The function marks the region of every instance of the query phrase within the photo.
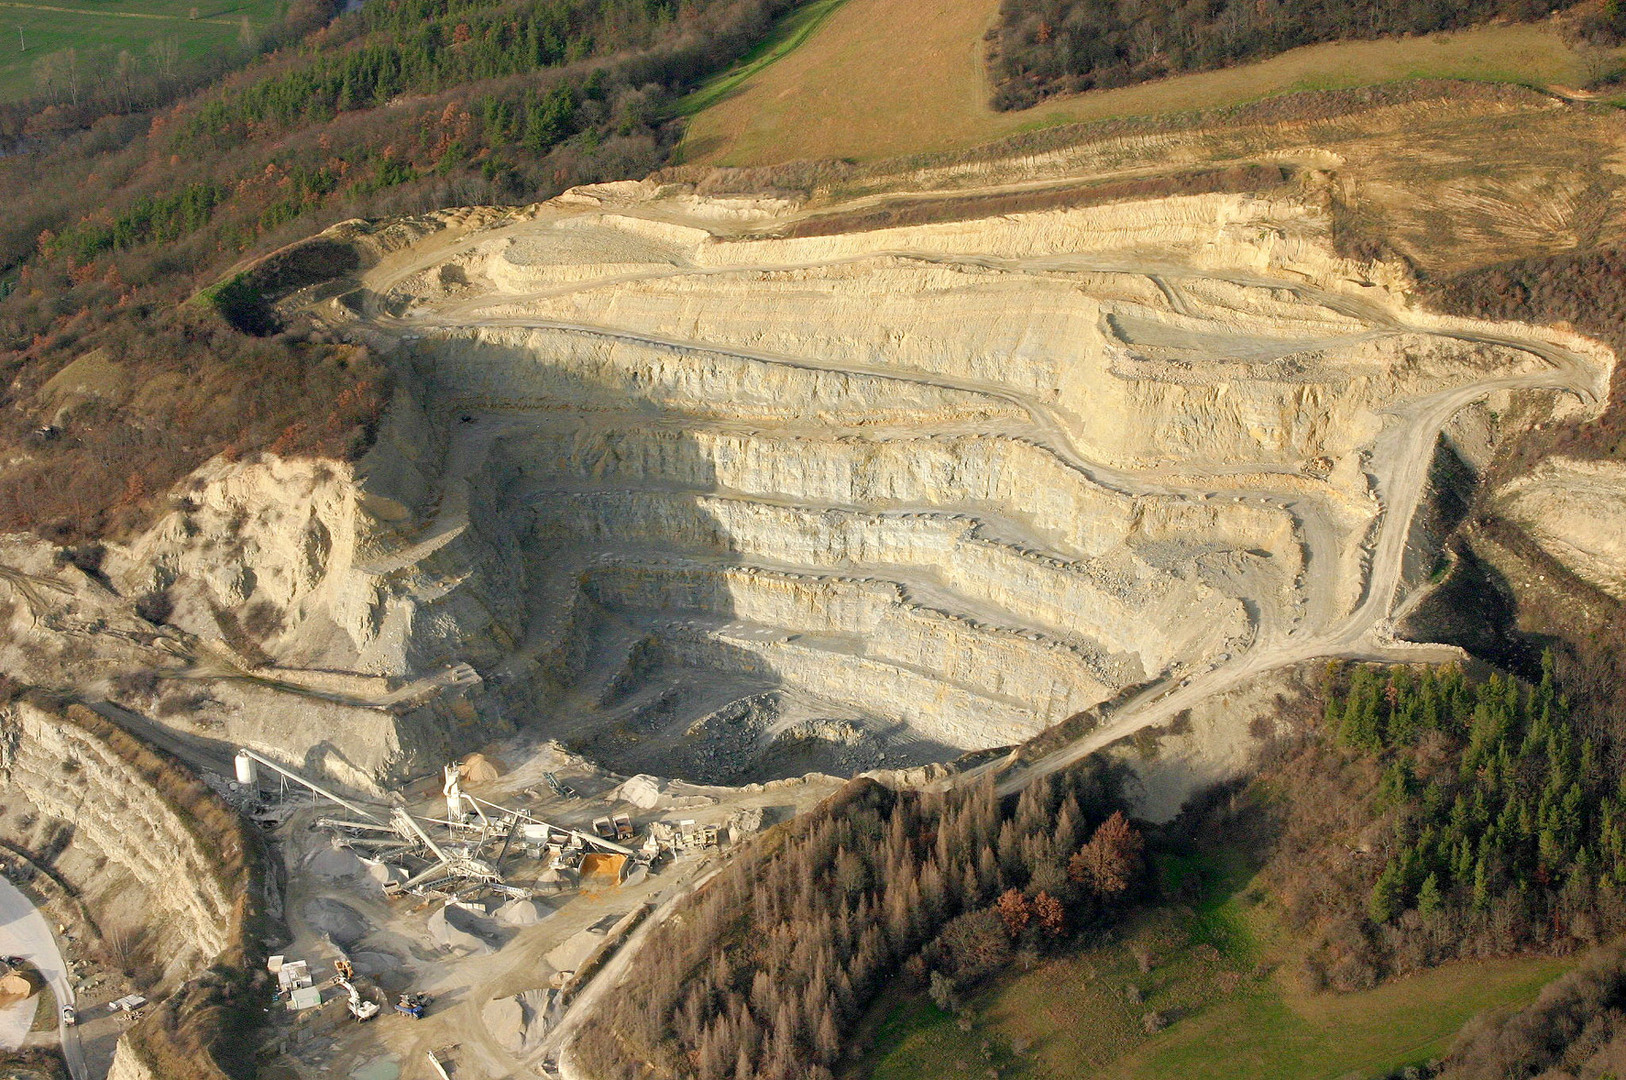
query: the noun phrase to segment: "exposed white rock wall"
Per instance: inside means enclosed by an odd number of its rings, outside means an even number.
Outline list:
[[[1016,614],[1056,633],[1100,642],[1109,650],[1138,655],[1145,672],[1159,671],[1178,655],[1193,655],[1247,633],[1247,619],[1241,603],[1197,581],[1174,578],[1139,562],[1128,547],[1092,562],[1065,559],[990,537],[982,524],[966,515],[917,512],[877,513],[807,508],[740,499],[659,492],[622,491],[551,496],[536,501],[538,544],[669,546],[761,561],[830,569],[911,570],[933,575],[949,588],[975,602]]]
[[[1549,555],[1584,579],[1618,600],[1626,601],[1626,465],[1610,461],[1584,461],[1556,458],[1545,461],[1534,473],[1498,488],[1496,495],[1509,517],[1520,524]]]
[[[1025,701],[1048,701],[1039,719],[1051,724],[1095,703],[1140,674],[1133,666],[1083,646],[1046,638],[1034,631],[994,626],[912,602],[904,590],[891,582],[789,573],[751,567],[695,568],[641,566],[596,568],[587,585],[594,599],[605,606],[664,611],[698,611],[806,635],[834,635],[854,639],[830,644],[833,649],[850,648],[869,658],[915,669],[950,684]],[[840,695],[849,701],[860,687]]]
[[[226,947],[233,902],[217,880],[214,857],[197,841],[190,826],[139,771],[94,735],[24,702],[17,702],[0,721],[0,733],[7,748],[3,770],[6,784],[21,792],[41,813],[73,824],[73,843],[114,863],[142,890],[152,915],[146,926],[154,936],[153,955],[160,959],[166,982],[179,982],[203,967]]]
[[[515,410],[527,408],[570,409],[581,412],[629,409],[750,422],[784,420],[844,426],[1027,420],[1028,412],[1016,402],[914,380],[790,365],[700,348],[662,346],[586,330],[477,328],[446,337],[436,345],[436,380],[459,405]]]
[[[797,208],[767,200],[711,200],[633,183],[582,190],[526,211],[449,211],[366,235],[379,259],[355,295],[322,311],[397,355],[402,388],[375,450],[354,470],[288,462],[216,463],[200,473],[190,505],[111,558],[109,576],[126,597],[168,589],[177,624],[257,680],[221,682],[226,736],[359,783],[409,767],[511,716],[549,716],[578,733],[608,717],[598,689],[645,634],[678,661],[775,680],[958,748],[1007,744],[1142,680],[1198,672],[1264,636],[1324,631],[1359,601],[1377,504],[1366,457],[1397,411],[1493,374],[1511,381],[1546,361],[1499,343],[1496,328],[1409,310],[1395,273],[1338,258],[1324,213],[1295,199],[1213,194],[794,239],[769,234]],[[385,705],[462,660],[503,690],[395,714]],[[292,685],[307,701],[291,724],[255,735],[255,723]]]
[[[1062,553],[1086,557],[1105,555],[1142,539],[1166,539],[1173,519],[1187,519],[1207,530],[1190,536],[1194,542],[1263,548],[1283,561],[1284,573],[1292,573],[1299,553],[1288,514],[1249,504],[1218,502],[1193,504],[1177,497],[1150,495],[1132,498],[1098,485],[1045,448],[1024,439],[979,434],[881,438],[825,438],[707,428],[582,426],[561,430],[539,428],[510,444],[512,464],[540,486],[556,489],[587,481],[596,486],[649,487],[670,486],[829,507],[967,510],[1019,520]]]
[[[135,1052],[131,1050],[127,1039],[121,1037],[116,1045],[114,1056],[106,1080],[171,1080],[171,1078],[159,1077],[139,1059]]]
[[[504,237],[481,258],[494,290],[482,314],[604,328],[704,346],[721,346],[832,367],[922,374],[1023,396],[1067,419],[1073,444],[1093,461],[1128,468],[1199,461],[1295,466],[1311,457],[1346,454],[1368,435],[1362,420],[1400,394],[1441,386],[1484,368],[1475,345],[1406,331],[1341,310],[1351,304],[1392,304],[1384,289],[1353,284],[1372,274],[1332,255],[1324,217],[1293,201],[1214,194],[791,240],[740,240],[660,224],[660,251],[630,278],[621,263],[576,275],[568,289],[527,276],[587,228],[618,243],[648,244],[652,223],[617,214],[540,221],[521,238]]]
[[[770,677],[838,701],[860,696],[874,714],[907,723],[922,735],[952,747],[993,747],[1021,741],[1048,727],[1027,704],[1009,699],[1001,700],[948,684],[929,674],[862,656],[813,647],[786,637],[737,633],[725,627],[707,631],[675,624],[663,633],[663,644],[679,661],[710,669]],[[1046,699],[1037,707],[1057,712]]]

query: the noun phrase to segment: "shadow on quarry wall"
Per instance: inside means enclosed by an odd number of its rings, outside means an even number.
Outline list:
[[[1441,642],[1458,646],[1479,659],[1530,680],[1541,678],[1541,654],[1554,640],[1521,630],[1515,589],[1503,574],[1476,552],[1467,534],[1473,526],[1469,520],[1480,480],[1442,438],[1436,445],[1425,496],[1414,518],[1404,558],[1402,584],[1407,591],[1432,586],[1431,590],[1397,629],[1410,640]]]
[[[456,456],[459,436],[499,424],[472,485],[488,521],[474,526],[517,547],[523,624],[510,627],[515,647],[491,689],[509,715],[618,772],[650,771],[705,783],[741,783],[819,770],[847,774],[883,765],[952,759],[957,751],[875,716],[858,686],[821,716],[818,698],[789,685],[771,656],[718,638],[713,630],[742,619],[729,583],[722,576],[685,592],[652,576],[633,596],[663,598],[644,607],[595,587],[595,572],[619,564],[631,575],[666,561],[697,558],[715,566],[751,561],[704,497],[722,492],[712,450],[692,436],[692,426],[726,409],[676,380],[661,381],[608,363],[603,381],[551,359],[544,350],[458,335],[434,362],[430,389]],[[748,628],[776,646],[796,637],[770,627]],[[880,757],[883,745],[905,750]]]
[[[1447,548],[1451,537],[1467,517],[1471,509],[1478,478],[1442,436],[1436,443],[1423,496],[1413,517],[1402,559],[1401,588],[1403,595],[1445,577],[1451,566]]]
[[[1529,680],[1540,681],[1542,650],[1554,640],[1518,630],[1518,607],[1513,587],[1495,567],[1479,557],[1461,534],[1451,538],[1447,549],[1450,568],[1430,595],[1412,612],[1399,629],[1405,638],[1421,641],[1436,641],[1461,647],[1471,655]]]

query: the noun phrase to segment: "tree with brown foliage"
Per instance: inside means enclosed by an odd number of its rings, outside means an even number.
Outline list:
[[[1052,937],[1059,937],[1065,933],[1067,922],[1065,906],[1048,892],[1042,891],[1033,900],[1033,910],[1039,925]]]
[[[1098,827],[1090,839],[1069,861],[1068,872],[1071,880],[1085,885],[1098,895],[1109,896],[1121,893],[1129,888],[1139,867],[1144,840],[1121,811],[1117,811]]]
[[[1034,912],[1030,903],[1020,890],[1012,888],[1003,893],[996,903],[996,909],[1009,935],[1014,938],[1020,936],[1033,917]]]
[[[1101,911],[1085,904],[1070,921],[1064,908],[1086,897],[1059,872],[1060,893],[1035,883],[1065,863],[1057,832],[1072,845],[1087,823],[1102,822],[1120,802],[1114,771],[1098,762],[1034,784],[1019,800],[1000,800],[990,782],[942,795],[892,792],[869,780],[854,781],[818,809],[774,830],[733,857],[730,867],[685,902],[684,915],[662,924],[613,1002],[590,1021],[576,1047],[584,1067],[605,1080],[690,1077],[789,1080],[830,1076],[844,1033],[897,973],[952,1005],[960,989],[1007,970],[1015,953],[1014,934],[1026,949]]]

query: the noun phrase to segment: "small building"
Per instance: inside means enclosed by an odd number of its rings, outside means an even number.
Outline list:
[[[288,1009],[295,1011],[300,1011],[321,1006],[322,1002],[320,989],[313,986],[305,986],[294,989],[290,995]]]
[[[299,989],[311,987],[314,981],[309,972],[307,960],[289,961],[284,960],[276,972],[280,989],[285,992],[291,992]]]

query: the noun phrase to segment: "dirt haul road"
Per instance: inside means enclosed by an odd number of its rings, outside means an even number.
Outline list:
[[[752,266],[763,274],[800,272],[888,257],[1022,275],[1123,274],[1153,281],[1177,313],[1189,312],[1182,290],[1189,284],[1210,281],[1277,290],[1362,323],[1361,332],[1342,335],[1342,343],[1406,334],[1427,335],[1515,350],[1540,360],[1540,370],[1518,375],[1503,374],[1402,403],[1389,411],[1367,461],[1375,524],[1363,534],[1335,523],[1348,510],[1290,483],[1278,488],[1260,484],[1261,471],[1250,472],[1251,488],[1224,483],[1202,486],[1203,465],[1167,478],[1105,466],[1080,452],[1065,420],[1047,403],[989,382],[876,364],[838,363],[818,354],[790,356],[601,323],[576,322],[521,315],[527,301],[562,290],[447,300],[418,300],[397,317],[372,304],[364,324],[391,337],[505,328],[545,330],[677,352],[726,356],[759,363],[862,376],[984,396],[1027,413],[1027,424],[1000,426],[999,434],[1040,443],[1096,486],[1131,496],[1161,496],[1200,500],[1217,497],[1274,507],[1292,516],[1305,554],[1306,578],[1297,610],[1281,610],[1262,600],[1250,609],[1256,621],[1251,644],[1208,669],[1157,682],[1118,706],[1100,728],[1041,760],[1020,767],[1012,760],[983,767],[1000,775],[1000,789],[1009,792],[1253,676],[1316,657],[1354,656],[1440,660],[1456,654],[1445,648],[1394,643],[1387,632],[1408,532],[1422,494],[1434,444],[1455,412],[1497,390],[1549,390],[1573,393],[1590,407],[1600,401],[1600,371],[1593,359],[1506,326],[1453,326],[1351,293],[1326,290],[1300,280],[1245,272],[1198,269],[1170,262],[1046,255],[1018,258],[882,249],[855,256]],[[443,245],[430,256],[387,267],[368,283],[371,297],[380,296],[447,253]],[[728,267],[665,268],[601,279],[598,283],[727,274]],[[454,433],[460,441],[489,443],[489,428],[482,424]],[[1342,612],[1339,595],[1361,596],[1353,611]],[[443,535],[449,523],[437,519],[431,531]],[[1229,470],[1210,467],[1217,481]],[[1365,580],[1348,580],[1352,570]]]
[[[503,348],[454,362],[437,388],[450,419],[437,503],[414,543],[369,570],[401,569],[469,527],[469,494],[498,443],[536,428],[581,439],[631,426],[642,434],[690,425],[764,443],[763,459],[802,441],[807,475],[846,475],[841,441],[868,449],[953,435],[1036,448],[1059,464],[1046,482],[1087,492],[1106,536],[1116,515],[1165,514],[1163,558],[1184,565],[1140,564],[1172,590],[1201,578],[1246,609],[1246,629],[1234,640],[1158,660],[1140,691],[1124,691],[1097,727],[1038,761],[997,760],[953,782],[993,777],[1008,793],[1261,673],[1324,656],[1437,661],[1458,655],[1446,647],[1395,641],[1390,631],[1408,537],[1442,430],[1459,411],[1498,391],[1551,390],[1597,409],[1608,379],[1608,359],[1562,333],[1432,316],[1306,241],[1274,247],[1273,236],[1315,236],[1300,207],[1218,198],[1186,200],[1173,210],[1095,210],[804,241],[739,242],[669,208],[616,204],[610,216],[555,205],[493,220],[494,227],[432,233],[380,260],[345,304],[328,305],[354,339],[410,344],[430,369],[439,350],[488,335]],[[576,466],[559,441],[541,443],[538,491],[667,490],[838,520],[887,517],[977,520],[1004,545],[1064,576],[1094,555],[1023,520],[1034,508],[1002,500],[1010,490],[1049,499],[1049,489],[997,487],[1029,457],[997,457],[984,489],[958,476],[978,459],[952,459],[929,479],[930,466],[818,487],[793,468],[738,483],[630,470],[602,478],[610,448]],[[998,590],[938,589],[937,567],[901,559],[872,573],[907,585],[933,605],[1041,642],[1055,624],[1000,605]],[[1089,399],[1097,394],[1131,408],[1212,408],[1176,419],[1198,428],[1231,422],[1235,433],[1193,443],[1203,454],[1138,450]],[[677,898],[670,898],[574,1003],[547,1043],[569,1071],[569,1041]],[[802,570],[806,582],[847,564],[809,559],[793,545],[736,546],[718,557]],[[1256,533],[1223,531],[1246,516],[1292,533],[1263,557],[1245,550]],[[548,398],[548,376],[584,363],[585,395]],[[776,396],[776,387],[836,386],[857,409],[849,422],[836,398]],[[1305,473],[1317,445],[1341,456],[1335,481]],[[1286,430],[1278,452],[1245,426],[1258,415]],[[596,551],[618,556],[651,539],[611,534]],[[1199,550],[1230,544],[1229,570],[1206,570]],[[942,315],[967,294],[965,332]],[[912,324],[942,351],[910,351]],[[1223,400],[1232,383],[1256,395],[1240,406]],[[1059,244],[1112,247],[1042,255]],[[736,387],[755,413],[730,412]],[[1125,591],[1129,618],[1151,619]]]
[[[75,998],[64,960],[47,922],[27,898],[8,881],[0,877],[0,953],[22,957],[30,962],[46,980],[60,1005],[73,1005]],[[58,1022],[59,1039],[73,1080],[85,1080],[88,1072],[76,1029],[65,1024],[59,1011]]]
[[[1406,539],[1426,481],[1433,447],[1447,421],[1460,409],[1498,389],[1541,389],[1573,392],[1589,405],[1599,401],[1595,372],[1577,355],[1553,357],[1545,348],[1542,355],[1554,364],[1549,371],[1520,378],[1490,380],[1418,401],[1392,414],[1371,455],[1372,478],[1384,508],[1371,554],[1363,599],[1349,616],[1324,632],[1265,637],[1241,656],[1175,686],[1155,684],[1126,702],[1100,726],[1069,745],[1031,763],[1020,763],[1013,757],[964,774],[958,781],[964,783],[993,771],[1000,794],[1011,793],[1138,731],[1167,721],[1179,712],[1257,675],[1310,660],[1339,657],[1406,662],[1442,662],[1458,657],[1458,650],[1445,646],[1400,642],[1392,637],[1390,619],[1399,583]]]
[[[1267,578],[1239,571],[1234,583],[1252,624],[1242,646],[1155,674],[1149,684],[1108,709],[1101,725],[1041,759],[1024,763],[1010,756],[959,776],[958,784],[993,775],[1001,792],[1011,792],[1261,673],[1322,657],[1444,661],[1458,654],[1443,646],[1397,642],[1390,631],[1408,533],[1424,492],[1435,445],[1455,413],[1497,391],[1546,390],[1576,396],[1585,411],[1601,404],[1608,364],[1524,327],[1444,319],[1407,308],[1403,297],[1376,287],[1323,287],[1289,267],[1279,274],[1184,264],[1172,258],[1070,254],[1017,256],[880,246],[857,254],[802,260],[765,259],[728,266],[684,264],[681,258],[629,272],[607,265],[541,290],[419,295],[415,283],[438,264],[476,268],[551,219],[547,210],[536,217],[461,236],[436,236],[388,258],[366,275],[347,318],[357,338],[434,344],[484,330],[531,330],[696,358],[715,367],[719,358],[980,397],[990,403],[986,420],[957,419],[955,429],[1038,445],[1091,485],[1129,497],[1173,499],[1191,505],[1241,502],[1290,519],[1304,569],[1288,600]],[[1364,484],[1314,484],[1290,464],[1209,458],[1130,470],[1092,459],[1081,443],[1077,421],[1048,397],[966,374],[869,361],[859,348],[844,357],[814,343],[792,355],[733,340],[707,340],[698,321],[652,329],[608,303],[580,307],[563,319],[548,303],[581,289],[669,283],[704,294],[709,278],[749,271],[765,279],[826,274],[890,259],[964,274],[1063,282],[1076,275],[1105,275],[1151,284],[1168,305],[1164,327],[1187,327],[1205,317],[1220,327],[1247,333],[1247,312],[1229,324],[1210,315],[1225,290],[1255,289],[1342,317],[1306,317],[1303,325],[1330,327],[1325,333],[1254,339],[1258,358],[1280,360],[1289,347],[1302,354],[1376,347],[1404,350],[1395,340],[1416,337],[1500,350],[1485,370],[1407,389],[1379,408],[1359,455]],[[468,525],[464,489],[504,431],[542,422],[547,411],[460,401],[464,422],[452,423],[440,504],[419,539],[427,549]],[[571,1036],[620,977],[678,895],[671,896],[580,995],[546,1045],[569,1073]],[[801,414],[750,422],[775,434],[816,431],[822,421]],[[933,503],[886,505],[886,513],[953,512]],[[682,422],[657,414],[642,421],[651,427]],[[764,490],[749,497],[770,506],[781,496]]]

